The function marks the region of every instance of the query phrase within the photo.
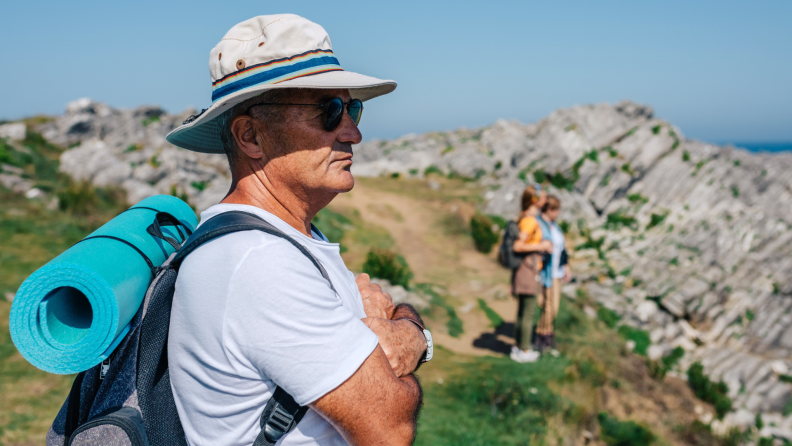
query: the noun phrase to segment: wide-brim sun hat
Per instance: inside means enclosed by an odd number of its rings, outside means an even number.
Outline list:
[[[217,117],[241,102],[259,95],[268,90],[280,88],[348,89],[352,97],[364,101],[392,92],[398,84],[391,80],[384,80],[343,70],[333,53],[329,36],[321,26],[295,14],[281,14],[255,17],[235,25],[210,52],[209,65],[212,83],[212,105],[197,116],[191,116],[179,127],[169,133],[166,138],[171,144],[193,151],[207,153],[225,153],[220,135],[221,129]]]

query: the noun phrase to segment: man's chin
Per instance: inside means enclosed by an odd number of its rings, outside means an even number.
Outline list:
[[[337,175],[336,175],[332,182],[331,189],[338,193],[342,193],[351,191],[353,189],[355,182],[353,175],[350,171],[344,171]]]

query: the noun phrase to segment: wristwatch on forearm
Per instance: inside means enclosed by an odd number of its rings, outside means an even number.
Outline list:
[[[422,357],[420,361],[422,363],[427,362],[431,360],[433,356],[433,344],[432,337],[430,331],[426,329],[423,325],[416,321],[412,319],[408,318],[403,318],[409,321],[416,325],[422,333],[426,340],[427,348]]]

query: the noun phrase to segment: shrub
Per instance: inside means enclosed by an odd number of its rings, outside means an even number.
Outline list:
[[[600,425],[600,429],[601,439],[607,444],[613,446],[644,446],[652,444],[656,440],[656,436],[647,428],[639,424],[632,421],[620,421],[614,417],[610,417],[604,413],[599,413],[597,417]]]
[[[740,193],[738,186],[734,185],[732,185],[731,187],[731,191],[734,198],[739,197]]]
[[[400,285],[409,290],[409,283],[413,276],[413,274],[403,257],[390,250],[375,248],[368,252],[367,256],[362,268],[364,273],[368,274],[372,277],[388,280],[392,285]]]
[[[721,381],[716,383],[710,380],[703,372],[703,366],[700,362],[696,362],[689,368],[687,373],[688,379],[688,384],[698,398],[713,405],[715,409],[718,419],[722,419],[726,414],[732,410],[732,403],[728,395],[728,386]]]
[[[160,122],[160,114],[156,113],[143,119],[141,123],[144,127],[146,127],[151,124],[156,122]]]
[[[431,174],[436,174],[443,175],[443,173],[438,167],[434,165],[429,165],[424,171],[424,175],[427,176]]]
[[[639,193],[635,193],[627,196],[628,200],[632,203],[643,204],[647,203],[649,200],[648,198],[644,196]]]
[[[604,324],[610,328],[615,328],[621,317],[618,313],[603,306],[599,306],[597,313],[598,319],[602,321]]]
[[[626,163],[621,166],[621,170],[626,173],[633,176],[634,172],[631,167],[630,163]]]
[[[199,182],[195,181],[191,183],[191,185],[192,187],[200,191],[204,191],[208,184],[206,181],[201,181]]]
[[[13,148],[5,143],[5,139],[0,139],[0,164],[14,164],[14,161],[11,155]]]
[[[684,349],[678,346],[676,346],[669,355],[664,357],[659,361],[654,362],[648,366],[650,366],[650,374],[656,378],[662,379],[678,362],[684,355]]]
[[[544,171],[538,170],[534,172],[534,178],[537,183],[543,183],[547,180],[547,176]]]
[[[686,150],[684,150],[682,156],[683,163],[684,162],[690,161],[691,157],[690,158],[690,153]]]
[[[657,125],[653,127],[652,126],[652,131],[655,135],[659,134],[660,131],[662,127],[661,125]]]
[[[499,234],[492,231],[493,222],[490,218],[482,214],[475,214],[470,221],[470,227],[471,233],[476,249],[480,252],[487,254],[491,251],[494,245],[498,243],[499,239]]]
[[[668,214],[658,214],[652,213],[650,218],[650,222],[647,225],[646,230],[649,230],[661,224],[665,219],[667,215]]]
[[[554,174],[549,178],[552,185],[558,189],[565,189],[569,191],[573,191],[576,180],[576,178],[569,178],[565,177],[562,173],[558,172],[559,173]]]
[[[623,227],[627,227],[633,229],[637,229],[637,221],[634,217],[623,214],[621,210],[608,214],[605,226],[606,229],[613,230],[617,230]]]
[[[618,157],[618,152],[610,146],[608,146],[602,149],[607,152],[611,158],[615,158]]]

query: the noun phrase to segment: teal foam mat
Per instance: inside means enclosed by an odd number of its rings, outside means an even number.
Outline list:
[[[147,233],[146,228],[153,223],[157,211],[170,213],[192,231],[197,227],[197,218],[189,205],[172,196],[159,195],[144,199],[116,217],[36,271],[25,280],[17,292],[11,309],[9,324],[12,339],[17,348],[30,363],[44,371],[60,374],[71,374],[91,368],[109,356],[129,329],[129,324],[141,304],[153,274],[140,252],[123,242],[105,237],[117,237],[135,246],[157,267],[175,251],[171,245]],[[163,233],[182,241],[172,226],[163,226]]]

